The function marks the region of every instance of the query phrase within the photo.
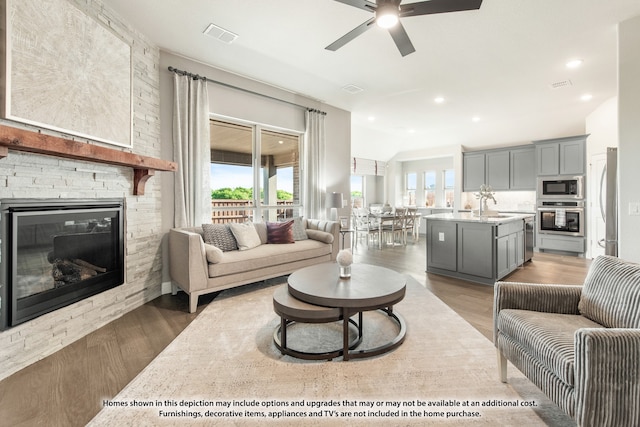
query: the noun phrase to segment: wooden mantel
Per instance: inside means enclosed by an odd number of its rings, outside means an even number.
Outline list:
[[[145,182],[158,171],[177,171],[178,167],[176,163],[156,158],[139,155],[124,151],[44,134],[37,132],[16,128],[0,124],[0,160],[8,155],[8,150],[22,151],[71,159],[129,167],[134,168],[134,195],[144,195]]]

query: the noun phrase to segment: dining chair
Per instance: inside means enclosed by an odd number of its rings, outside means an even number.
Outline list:
[[[407,234],[411,233],[413,241],[417,243],[419,236],[419,232],[420,222],[421,218],[418,212],[417,208],[412,207],[407,209],[407,212],[405,222],[405,244],[407,239]]]
[[[366,239],[367,247],[369,246],[369,241],[378,237],[378,224],[369,214],[368,210],[364,208],[355,208],[352,212],[355,236],[355,243],[354,247],[357,247],[360,236],[364,235]]]
[[[398,243],[406,246],[406,240],[405,236],[406,228],[406,208],[396,208],[395,213],[387,224],[383,225],[382,230],[385,239],[389,244],[394,245]]]

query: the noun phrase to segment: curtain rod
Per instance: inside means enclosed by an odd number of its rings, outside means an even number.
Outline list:
[[[298,104],[267,95],[247,89],[243,88],[219,81],[211,79],[205,76],[200,76],[200,75],[191,73],[187,71],[177,69],[169,65],[168,70],[177,74],[190,77],[196,80],[201,79],[205,81],[205,82],[209,82],[247,93],[284,103],[300,108],[304,109],[310,112],[316,112],[321,114],[326,115],[326,112],[314,109]]]

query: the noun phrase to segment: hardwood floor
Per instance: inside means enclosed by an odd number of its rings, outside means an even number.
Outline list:
[[[215,295],[201,297],[197,313],[188,314],[188,298],[183,292],[176,296],[164,295],[138,308],[59,351],[0,382],[0,424],[15,426],[84,426],[102,407],[102,400],[112,398],[123,388],[157,355],[214,299]],[[379,248],[360,244],[354,254],[355,262],[364,262],[384,266],[413,276],[489,339],[492,335],[492,312],[493,286],[476,284],[425,273],[425,243],[423,239],[416,243],[409,242],[406,247]],[[533,262],[514,272],[504,280],[529,282],[579,284],[583,282],[590,260],[579,258],[535,253]]]

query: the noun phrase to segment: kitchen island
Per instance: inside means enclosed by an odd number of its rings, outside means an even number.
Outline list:
[[[427,272],[439,274],[485,284],[492,284],[506,276],[524,263],[524,238],[525,228],[524,219],[533,215],[521,214],[500,214],[479,217],[471,213],[449,213],[426,216]]]

